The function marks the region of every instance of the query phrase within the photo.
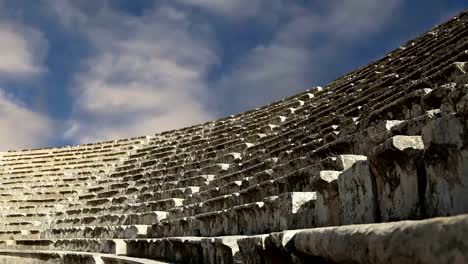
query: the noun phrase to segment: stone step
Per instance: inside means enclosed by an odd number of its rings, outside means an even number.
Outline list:
[[[67,204],[70,202],[64,197],[60,197],[62,198],[46,199],[24,199],[26,200],[16,198],[16,199],[7,200],[3,201],[0,201],[0,206],[4,207],[15,206],[19,206],[17,207],[24,206],[34,206],[38,205],[55,204]]]
[[[468,169],[466,165],[468,163],[466,137],[466,133],[468,133],[468,126],[466,122],[466,117],[458,113],[453,113],[435,120],[430,123],[423,129],[422,138],[424,145],[424,160],[426,172],[427,184],[427,188],[425,192],[425,204],[428,216],[441,216],[459,214],[468,212],[468,203],[466,202],[468,198]]]
[[[55,228],[47,229],[40,232],[40,238],[45,239],[59,239],[82,238],[95,238],[100,239],[123,238],[129,239],[130,238],[146,238],[148,234],[148,231],[151,226],[149,225],[123,225],[101,226],[84,225],[82,226],[77,225],[71,227]]]
[[[424,161],[424,145],[420,136],[396,136],[387,140],[382,144],[376,147],[370,155],[369,159],[369,163],[373,178],[375,178],[376,196],[380,214],[380,220],[385,222],[409,219],[419,219],[426,216],[424,204],[424,197],[427,183],[426,176],[426,171]]]
[[[33,205],[19,206],[15,204],[13,204],[9,206],[0,206],[0,210],[6,214],[28,214],[32,213],[45,214],[52,213],[56,211],[61,211],[65,208],[69,206],[70,205],[60,204],[50,204],[46,203],[48,204],[37,204]]]
[[[88,207],[107,206],[105,205],[119,204],[124,202],[129,203],[157,202],[158,201],[165,200],[173,198],[179,198],[183,199],[188,195],[195,193],[199,191],[200,187],[196,186],[192,186],[188,187],[182,188],[177,188],[163,191],[155,192],[138,193],[136,194],[124,196],[117,196],[106,198],[100,198],[87,200],[85,204]]]
[[[216,178],[210,181],[207,187],[202,188],[201,191],[207,190],[212,188],[215,187],[221,186],[237,180],[241,180],[247,177],[263,170],[271,168],[276,164],[277,160],[278,159],[268,159],[263,161],[262,161],[252,166],[224,176]]]
[[[32,212],[30,213],[14,213],[0,214],[0,226],[5,223],[17,222],[28,221],[40,221],[44,219],[47,219],[54,216],[54,213],[40,213]]]
[[[78,193],[75,191],[71,193],[66,192],[62,193],[57,192],[41,193],[34,193],[24,192],[22,195],[21,200],[32,200],[30,201],[39,200],[59,200],[64,198],[68,196],[68,197],[72,197]],[[16,200],[18,197],[18,195],[10,194],[4,194],[0,196],[0,203],[8,202]]]
[[[0,248],[3,250],[7,249],[10,250],[32,250],[34,251],[41,250],[75,251],[116,254],[120,250],[119,246],[123,245],[125,248],[125,243],[121,240],[118,239],[114,240],[88,239],[80,238],[82,239],[74,239],[58,239],[54,240],[48,239],[36,239],[14,240],[8,240],[0,241]]]
[[[58,251],[25,250],[12,250],[2,249],[0,252],[0,262],[5,263],[31,263],[23,261],[42,260],[48,263],[108,263],[131,264],[167,264],[167,262],[122,256],[118,256],[114,254],[88,253],[88,252]]]
[[[199,237],[171,237],[152,239],[139,239],[125,240],[127,255],[186,263],[296,263],[300,258],[305,263],[316,261],[339,263],[346,261],[357,263],[450,263],[454,261],[464,263],[468,261],[468,253],[461,249],[468,246],[464,238],[468,233],[468,215],[455,216],[430,219],[426,220],[343,226],[281,231],[281,232],[259,235],[237,236]]]
[[[225,210],[196,215],[196,216],[165,221],[153,225],[149,233],[151,237],[192,236],[197,235],[206,236],[255,234],[278,231],[286,229],[313,227],[315,223],[314,214],[315,192],[291,192],[265,198],[261,202],[251,203],[233,207]]]
[[[118,203],[118,197],[116,203],[111,203],[111,205],[107,206],[86,207],[85,205],[80,205],[72,206],[57,213],[57,217],[60,217],[65,214],[71,215],[89,214],[99,215],[110,214],[141,213],[151,211],[166,211],[177,206],[181,206],[184,199],[178,198],[171,198],[157,201],[153,202],[135,203]]]
[[[277,178],[273,180],[268,180],[249,187],[242,184],[240,190],[236,190],[236,192],[231,192],[228,187],[224,186],[219,188],[221,193],[228,193],[224,195],[219,195],[220,193],[214,193],[214,197],[180,207],[173,208],[168,211],[168,219],[174,219],[219,211],[244,204],[259,202],[269,196],[281,195],[282,193],[289,192],[300,192],[314,190],[309,185],[311,179],[314,175],[315,170],[311,168],[305,168],[291,173],[285,176]],[[227,190],[221,190],[223,187]]]
[[[10,231],[4,229],[0,230],[0,240],[12,240],[31,239],[39,239],[41,234],[41,230],[37,229],[32,229],[26,230],[28,229],[23,229],[15,228],[14,230],[10,230]]]
[[[246,203],[258,201],[267,196],[275,195],[284,192],[302,191],[307,190],[309,177],[313,174],[310,173],[315,170],[316,166],[307,166],[296,171],[293,171],[284,176],[280,177],[273,172],[264,177],[265,170],[255,174],[251,177],[247,177],[240,181],[236,181],[230,182],[222,186],[213,188],[187,196],[183,203],[185,205],[196,204],[209,201],[214,202],[218,201],[218,197],[234,194],[234,196],[239,197],[237,193],[242,194],[244,199],[250,196],[250,197]],[[269,179],[263,179],[267,177],[272,177]]]
[[[71,218],[58,219],[55,221],[50,222],[50,227],[53,228],[68,227],[78,225],[93,225],[97,226],[116,225],[148,225],[159,222],[161,220],[166,218],[167,213],[163,211],[156,211],[152,212],[137,213],[123,214],[114,214],[82,216]]]

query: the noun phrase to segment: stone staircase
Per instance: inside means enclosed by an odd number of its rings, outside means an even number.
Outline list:
[[[211,122],[147,137],[53,149],[13,151],[0,153],[0,263],[354,263],[468,263],[468,129],[468,11],[453,18],[380,59],[337,79],[325,87],[314,87],[302,93],[254,110]]]

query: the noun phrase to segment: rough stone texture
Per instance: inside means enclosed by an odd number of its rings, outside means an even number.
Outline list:
[[[339,225],[342,217],[341,207],[339,195],[338,179],[342,173],[342,171],[350,169],[357,161],[365,161],[367,158],[361,155],[338,155],[337,157],[333,157],[329,160],[324,161],[325,166],[330,166],[341,171],[332,171],[326,170],[320,171],[318,175],[313,178],[310,183],[317,192],[317,199],[315,205],[315,212],[316,226],[330,226]]]
[[[353,224],[372,223],[376,221],[376,215],[375,192],[370,173],[369,166],[369,162],[366,160],[356,161],[353,166],[342,173],[338,178],[339,200],[340,201],[341,219],[340,224]]]
[[[183,263],[467,263],[468,249],[464,238],[468,237],[467,215],[468,211],[468,153],[467,149],[468,103],[468,11],[434,28],[383,57],[337,79],[324,87],[316,87],[257,109],[194,126],[143,137],[57,148],[0,152],[0,263],[158,263],[153,260]],[[418,219],[412,223],[403,220]],[[451,217],[430,219],[439,216]]]
[[[375,148],[370,157],[370,165],[376,184],[376,192],[381,221],[391,221],[409,219],[417,219],[425,216],[424,198],[426,187],[426,174],[423,157],[424,153],[424,146],[421,137],[417,136],[394,136]]]
[[[293,241],[294,249],[306,255],[317,256],[333,263],[396,263],[400,264],[407,263],[411,264],[418,263],[468,263],[468,257],[466,253],[468,249],[468,244],[465,238],[468,231],[468,217],[464,215],[459,217],[445,218],[438,218],[421,221],[410,221],[376,224],[360,225],[313,229],[301,231],[295,234]]]
[[[317,188],[317,197],[315,207],[315,212],[316,226],[328,226],[339,225],[340,217],[340,206],[338,188],[337,180],[341,172],[337,171],[321,171],[316,181],[320,181],[321,187]]]
[[[426,126],[423,132],[423,137],[425,148],[425,159],[427,172],[428,186],[426,194],[427,209],[430,216],[447,215],[451,215],[468,212],[468,150],[467,146],[468,138],[468,125],[467,120],[456,114],[452,114],[431,122]]]
[[[6,250],[0,250],[0,263],[5,264],[53,264],[70,263],[93,264],[164,264],[168,262],[143,259],[121,256],[103,254],[80,252],[70,252],[64,251],[58,252],[50,251]]]

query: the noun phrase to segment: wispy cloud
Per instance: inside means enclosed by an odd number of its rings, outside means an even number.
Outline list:
[[[45,71],[42,64],[45,54],[47,42],[40,31],[32,28],[8,22],[4,22],[0,21],[0,78],[5,79],[28,78]]]
[[[175,1],[187,6],[199,8],[213,15],[236,21],[240,21],[254,18],[256,19],[275,16],[278,15],[281,10],[287,9],[291,6],[295,5],[294,3],[290,3],[280,0],[177,0]]]
[[[82,72],[77,73],[73,92],[77,98],[72,118],[65,136],[80,142],[151,134],[168,129],[182,127],[214,118],[205,106],[210,97],[204,78],[211,66],[217,63],[217,57],[214,50],[211,33],[208,27],[192,23],[184,12],[168,6],[160,6],[152,10],[142,17],[132,17],[104,7],[93,21],[78,25],[95,47],[95,54],[86,60]]]
[[[83,70],[77,73],[72,88],[75,99],[74,110],[64,137],[79,142],[83,142],[147,134],[188,125],[219,117],[218,113],[231,113],[262,105],[318,84],[317,80],[326,70],[321,66],[328,60],[339,61],[340,51],[350,43],[382,29],[400,4],[400,0],[389,0],[384,3],[370,0],[336,0],[314,5],[281,0],[238,0],[234,1],[179,0],[172,2],[163,2],[145,11],[142,16],[133,16],[116,10],[105,0],[92,9],[83,7],[75,2],[64,2],[54,7],[63,24],[86,37],[94,48],[91,56],[82,61]],[[238,30],[254,21],[259,21],[269,35],[248,49],[236,50],[232,65],[217,73],[216,77],[210,78],[212,70],[223,64],[223,38],[227,33],[211,24],[212,15],[222,20],[235,21],[232,30]],[[194,7],[206,13],[193,12]],[[228,22],[223,30],[230,30]]]
[[[34,28],[26,26],[13,20],[2,19],[0,23],[0,122],[0,150],[45,146],[52,130],[53,122],[43,114],[35,111],[15,97],[14,93],[5,92],[13,90],[9,86],[19,82],[20,83],[30,82],[36,79],[47,70],[43,63],[47,52],[47,41],[41,32]],[[16,85],[14,89],[19,89],[20,85]]]
[[[20,102],[17,101],[0,89],[0,151],[22,148],[42,147],[46,146],[48,140],[51,136],[52,128],[54,125],[52,121],[45,116],[39,113],[30,110]]]
[[[215,86],[221,87],[222,96],[229,96],[232,100],[232,111],[237,111],[262,105],[306,89],[314,85],[320,85],[317,81],[325,72],[330,70],[323,66],[330,61],[339,61],[342,50],[355,41],[381,30],[388,22],[391,15],[399,6],[401,0],[393,0],[382,2],[367,0],[355,0],[339,1],[327,1],[318,8],[312,8],[298,5],[294,8],[290,8],[283,11],[284,22],[277,27],[270,40],[264,43],[260,43],[242,56],[233,69],[225,74]]]

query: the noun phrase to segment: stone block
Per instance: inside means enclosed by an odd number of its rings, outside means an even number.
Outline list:
[[[369,158],[369,163],[376,185],[376,197],[378,204],[380,215],[380,219],[385,222],[390,221],[421,218],[425,216],[424,198],[426,187],[426,174],[424,162],[424,145],[420,136],[396,136],[389,139],[374,149]]]
[[[468,124],[466,119],[455,114],[450,114],[434,121],[427,125],[423,130],[422,138],[425,146],[424,160],[426,165],[428,183],[426,193],[426,202],[427,212],[429,216],[443,216],[459,214],[468,212],[468,148],[466,147],[468,143]]]
[[[172,237],[170,238],[139,240],[126,240],[127,254],[129,256],[158,259],[164,259],[179,263],[189,263],[187,264],[203,263],[204,258],[201,243],[202,238],[192,237]]]
[[[466,238],[468,231],[468,218],[466,214],[461,216],[415,221],[408,221],[374,224],[355,225],[309,229],[296,232],[290,243],[290,253],[298,252],[307,260],[306,256],[314,257],[318,263],[366,263],[370,264],[385,263],[405,264],[424,263],[468,263],[468,246]]]
[[[340,224],[344,225],[347,224],[372,223],[376,221],[376,215],[375,192],[370,173],[368,161],[366,160],[361,160],[354,163],[352,167],[344,171],[338,178],[338,185],[340,205],[341,215],[341,219]]]
[[[339,225],[340,219],[340,207],[338,187],[337,179],[341,173],[340,171],[320,171],[319,174],[312,179],[313,183],[312,184],[315,188],[317,197],[315,205],[315,214],[316,226],[328,226]]]

